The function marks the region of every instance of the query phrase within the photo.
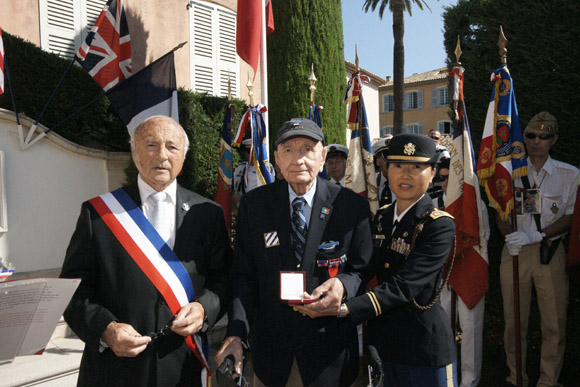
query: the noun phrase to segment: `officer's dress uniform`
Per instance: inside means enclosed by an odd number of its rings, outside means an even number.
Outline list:
[[[456,357],[454,338],[445,312],[438,301],[430,308],[423,310],[414,305],[424,306],[431,303],[440,288],[445,263],[451,249],[455,232],[455,227],[451,216],[445,212],[435,210],[428,195],[425,195],[402,215],[396,226],[394,225],[395,205],[390,205],[376,213],[374,229],[375,245],[372,261],[370,266],[372,273],[376,274],[379,285],[364,296],[346,302],[355,324],[368,320],[367,331],[368,344],[375,345],[385,366],[385,380],[397,379],[388,373],[392,367],[410,372],[421,371],[426,368],[444,368],[449,381],[453,385],[453,363]],[[411,248],[414,231],[418,232],[413,249]]]
[[[381,172],[376,172],[376,178],[379,195],[379,207],[383,207],[385,205],[390,204],[397,198],[394,194],[390,189],[388,183],[388,179],[384,177]]]
[[[566,309],[568,294],[568,277],[565,271],[566,257],[563,240],[559,245],[548,265],[540,264],[540,243],[523,246],[519,255],[519,283],[522,369],[525,371],[527,347],[527,332],[532,290],[535,286],[541,321],[542,342],[539,386],[558,386],[558,378],[563,364],[565,341]],[[573,214],[579,178],[578,169],[569,164],[548,158],[541,169],[537,172],[528,157],[528,179],[531,187],[540,189],[542,198],[541,223],[542,230],[564,216]],[[504,342],[510,374],[508,380],[512,383],[516,383],[515,344],[514,340],[515,334],[513,310],[513,278],[512,271],[513,259],[504,245],[500,268],[500,277],[505,321]],[[531,232],[538,230],[533,214],[517,215],[517,230]],[[515,188],[524,188],[522,181],[519,177],[514,182]],[[523,386],[528,384],[527,374],[523,372]],[[556,236],[552,240],[560,238]]]

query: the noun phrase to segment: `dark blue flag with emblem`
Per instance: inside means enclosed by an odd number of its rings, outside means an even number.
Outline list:
[[[320,113],[323,108],[322,106],[314,105],[316,104],[312,103],[309,109],[308,118],[318,124],[318,126],[322,129],[321,115]],[[324,165],[322,171],[317,175],[324,179],[328,180],[328,175],[326,169],[326,165]]]
[[[233,160],[231,144],[231,138],[230,134],[235,116],[235,106],[230,102],[225,111],[224,120],[221,132],[220,145],[220,160],[218,169],[217,186],[217,190],[214,199],[215,202],[221,205],[226,223],[228,231],[231,231],[232,212],[231,209],[231,191],[233,172]]]
[[[257,185],[258,186],[274,182],[274,169],[268,158],[268,145],[266,142],[266,127],[262,113],[267,111],[266,106],[261,104],[249,107],[242,117],[232,145],[239,147],[244,137],[246,130],[249,129],[251,134],[251,144],[249,164],[254,166],[256,171]],[[246,169],[246,175],[244,178],[248,184],[248,169]]]

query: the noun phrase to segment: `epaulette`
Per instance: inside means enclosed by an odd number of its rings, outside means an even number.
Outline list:
[[[386,209],[393,204],[391,203],[387,204],[386,204],[378,209],[378,211],[380,211]]]
[[[452,219],[454,219],[454,217],[450,214],[444,211],[436,209],[430,213],[430,217],[433,219],[437,219],[441,217],[448,217]]]

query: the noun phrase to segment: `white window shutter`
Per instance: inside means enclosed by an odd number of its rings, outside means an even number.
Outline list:
[[[384,94],[382,100],[382,113],[389,112],[389,101],[388,94]]]
[[[219,96],[226,96],[228,92],[228,79],[231,83],[231,95],[235,97],[240,95],[239,86],[239,58],[236,52],[236,23],[237,15],[233,12],[218,5],[203,1],[192,1],[190,11],[190,47],[191,87],[194,91]]]
[[[419,127],[418,134],[424,134],[424,124],[419,124],[418,127]]]
[[[214,24],[212,14],[215,8],[209,3],[192,2],[192,23],[190,45],[191,43],[191,77],[192,89],[197,92],[213,94],[215,74],[214,73],[215,52],[214,37]]]
[[[408,99],[411,95],[412,94],[406,93],[404,94],[403,103],[403,110],[407,110],[408,108]]]
[[[423,90],[419,90],[417,93],[417,103],[418,101],[416,108],[423,108]]]
[[[104,7],[107,2],[106,0],[84,0],[84,5],[81,10],[82,15],[82,22],[81,43],[85,40],[88,34],[91,30],[93,26]]]
[[[72,0],[39,0],[39,6],[41,37],[41,48],[45,50],[71,59],[75,53],[75,47],[79,46],[81,42],[81,27],[79,26],[81,18],[80,6]]]
[[[439,105],[439,89],[437,88],[433,88],[432,91],[432,106],[435,107]]]
[[[237,15],[229,10],[217,9],[218,24],[217,28],[218,34],[218,43],[217,48],[218,52],[216,63],[219,74],[217,89],[214,90],[214,94],[221,96],[227,96],[228,92],[228,78],[231,83],[231,93],[232,97],[237,97],[239,93],[237,86],[239,83],[239,58],[236,52],[236,23]]]

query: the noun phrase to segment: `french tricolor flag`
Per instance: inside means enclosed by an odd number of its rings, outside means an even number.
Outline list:
[[[171,51],[144,68],[108,91],[107,95],[117,113],[126,126],[131,134],[135,131],[136,127],[146,119],[152,116],[159,115],[169,116],[179,123],[177,91],[174,61],[174,52]]]

